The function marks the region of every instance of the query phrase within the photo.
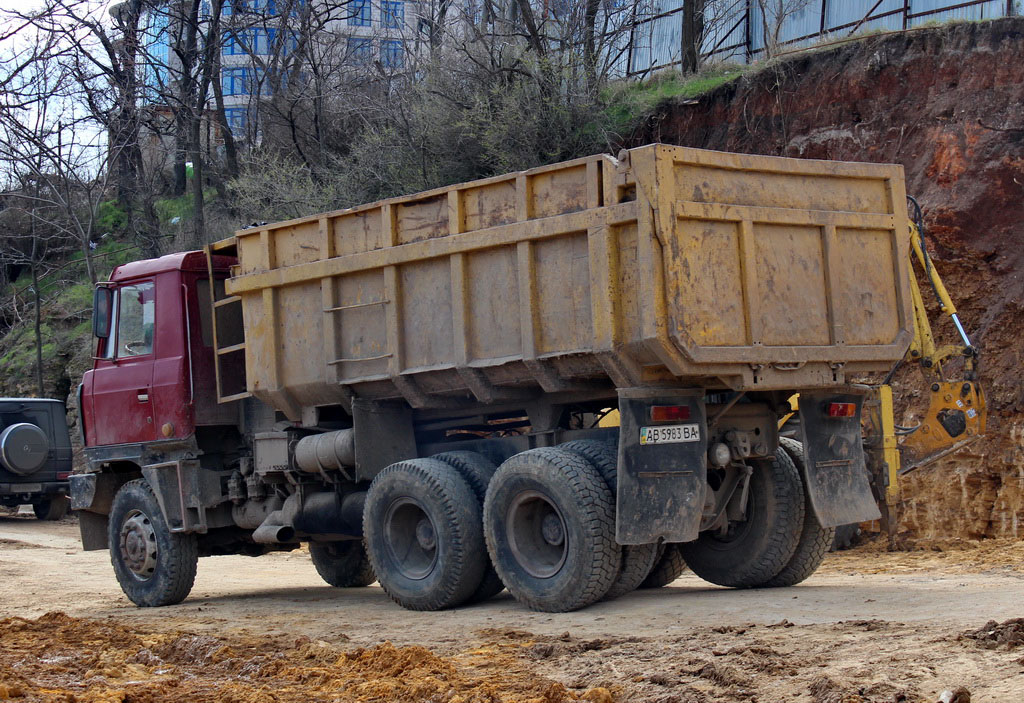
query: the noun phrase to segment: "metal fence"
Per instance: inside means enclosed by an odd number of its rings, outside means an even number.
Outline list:
[[[725,61],[749,63],[765,57],[766,45],[781,51],[870,31],[904,30],[930,23],[954,20],[981,20],[1020,14],[1022,0],[810,0],[791,2],[747,0],[706,0],[704,14],[705,31],[700,51],[705,62]],[[634,19],[622,41],[628,42],[616,73],[632,77],[680,64],[684,0],[650,0],[636,3]]]

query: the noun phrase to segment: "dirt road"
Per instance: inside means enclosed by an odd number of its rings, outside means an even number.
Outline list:
[[[36,618],[54,610],[68,615],[34,622],[0,621],[0,672],[12,666],[14,692],[56,701],[56,690],[80,700],[407,700],[468,701],[588,699],[677,703],[731,701],[809,701],[815,703],[937,701],[943,691],[966,686],[976,702],[1024,702],[1024,623],[985,628],[985,623],[1024,616],[1024,543],[992,542],[937,551],[891,554],[866,548],[829,556],[819,573],[797,588],[740,592],[714,587],[688,574],[666,589],[639,592],[571,614],[528,612],[505,593],[484,604],[442,613],[410,613],[391,603],[379,588],[334,590],[321,583],[304,551],[258,558],[218,557],[201,560],[195,590],[181,606],[140,610],[126,602],[114,580],[106,552],[81,552],[72,520],[54,524],[10,515],[0,519],[0,617]],[[87,666],[95,651],[111,652],[107,666]],[[35,662],[31,652],[68,651]],[[271,673],[254,659],[279,664]],[[0,699],[7,689],[0,673]]]

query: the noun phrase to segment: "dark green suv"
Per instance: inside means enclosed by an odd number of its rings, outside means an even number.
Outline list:
[[[68,477],[72,469],[72,451],[64,404],[59,400],[28,398],[0,398],[0,506],[13,507],[24,504],[32,504],[37,518],[45,520],[59,520],[68,512]]]

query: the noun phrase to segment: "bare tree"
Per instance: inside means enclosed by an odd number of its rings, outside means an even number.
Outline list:
[[[807,9],[811,0],[757,0],[757,8],[762,18],[762,39],[766,57],[770,58],[778,53],[781,42],[782,31],[787,21]]]
[[[7,22],[36,30],[39,42],[46,40],[48,60],[66,75],[76,103],[76,121],[89,122],[106,140],[109,177],[116,186],[117,202],[127,215],[128,227],[140,247],[152,256],[159,253],[159,236],[154,204],[157,174],[148,168],[142,151],[142,134],[147,118],[144,100],[147,65],[144,49],[149,0],[128,0],[117,5],[108,13],[106,7],[84,0],[47,0],[39,10],[29,13],[6,12]]]
[[[74,75],[61,54],[55,54],[49,37],[42,30],[34,30],[23,44],[34,57],[29,65],[8,81],[20,104],[0,112],[0,159],[7,165],[9,178],[32,184],[32,188],[20,187],[21,198],[31,201],[32,225],[43,224],[47,230],[77,244],[90,282],[96,279],[92,259],[91,248],[99,205],[103,198],[108,174],[105,139],[88,113],[87,106],[81,104]]]

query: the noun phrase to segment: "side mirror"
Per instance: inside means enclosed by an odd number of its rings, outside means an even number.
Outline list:
[[[109,336],[110,332],[111,317],[113,297],[113,289],[105,287],[98,287],[94,290],[93,311],[93,335],[98,338],[105,339]]]

